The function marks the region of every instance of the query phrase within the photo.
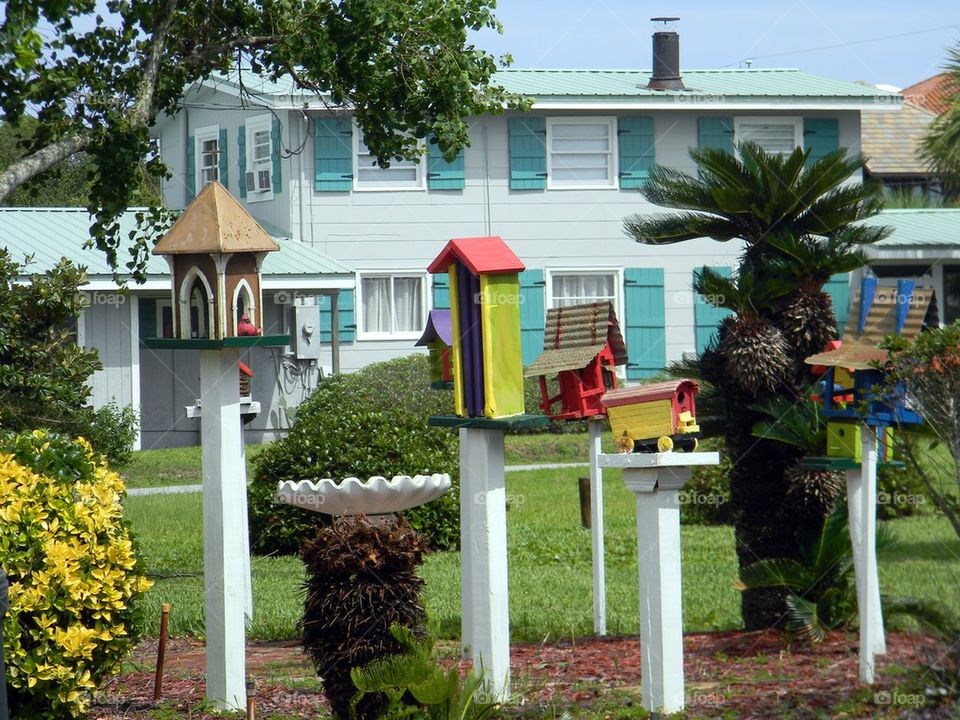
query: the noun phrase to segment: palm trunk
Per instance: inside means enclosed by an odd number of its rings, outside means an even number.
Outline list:
[[[733,509],[736,549],[739,567],[743,568],[759,560],[774,558],[798,558],[803,539],[814,536],[823,524],[823,514],[800,507],[789,495],[789,479],[786,472],[794,467],[804,454],[801,449],[776,441],[760,439],[752,435],[752,429],[761,416],[747,407],[757,399],[749,396],[728,379],[704,377],[723,389],[727,424],[725,437],[727,450],[733,463],[730,478],[731,505]],[[741,597],[741,612],[745,629],[752,630],[782,626],[786,620],[785,591],[775,588],[758,588],[743,591]],[[796,387],[783,387],[782,392],[796,399],[804,384],[801,377],[806,371],[798,366]],[[715,373],[719,370],[715,363],[710,363]]]

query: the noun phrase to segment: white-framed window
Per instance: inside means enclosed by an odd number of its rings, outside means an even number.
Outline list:
[[[195,145],[195,174],[198,193],[208,182],[219,180],[219,164],[220,152],[219,143],[220,129],[218,125],[214,125],[196,129],[194,133]]]
[[[622,271],[618,269],[606,268],[589,268],[591,269],[548,270],[546,274],[547,308],[565,307],[606,300],[612,301],[618,318],[623,318],[621,303]]]
[[[272,117],[269,113],[247,119],[245,126],[245,178],[247,197],[247,202],[259,202],[273,199],[272,172],[273,165],[272,150]]]
[[[758,145],[767,152],[783,155],[790,154],[797,147],[803,147],[803,140],[802,117],[739,116],[734,118],[734,137],[737,143],[749,141]]]
[[[359,293],[359,314],[358,327],[360,339],[416,339],[421,335],[426,322],[427,292],[428,284],[426,274],[418,271],[387,273],[373,272],[360,274],[358,283]]]
[[[612,117],[559,117],[546,119],[547,175],[548,188],[554,189],[613,188],[617,187],[616,119]]]
[[[375,156],[372,156],[363,139],[363,132],[358,126],[353,125],[354,190],[420,190],[425,188],[425,163],[422,158],[420,163],[410,160],[391,160],[389,168],[382,168],[377,165]]]

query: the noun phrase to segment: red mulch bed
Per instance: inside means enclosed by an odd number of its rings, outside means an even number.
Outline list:
[[[866,710],[836,714],[830,711],[859,692],[856,635],[836,633],[815,647],[790,642],[784,634],[775,631],[690,634],[685,636],[685,667],[688,716],[753,718],[800,717],[893,717],[907,708],[866,702]],[[507,713],[535,717],[552,717],[565,707],[597,706],[599,718],[624,705],[640,706],[640,661],[637,638],[588,638],[571,643],[513,645],[511,661],[515,704]],[[289,717],[324,717],[328,709],[312,670],[296,642],[252,644],[247,649],[247,670],[256,681],[257,713],[262,719],[276,713]],[[146,641],[136,651],[132,662],[139,668],[116,677],[103,688],[89,717],[107,720],[151,718],[156,641]],[[169,641],[162,700],[176,711],[200,719],[209,715],[202,711],[204,652],[202,644],[181,640]],[[879,679],[874,692],[895,687],[899,669],[924,665],[937,643],[924,636],[895,632],[887,636],[887,654],[878,658]],[[456,645],[445,645],[453,654]]]

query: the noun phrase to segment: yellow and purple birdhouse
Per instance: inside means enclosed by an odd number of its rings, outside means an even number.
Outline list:
[[[453,376],[451,355],[452,347],[451,310],[436,309],[429,312],[427,324],[422,335],[415,346],[428,348],[430,365],[431,386],[436,389],[448,388],[452,386]]]
[[[499,236],[452,239],[427,269],[431,274],[448,273],[451,302],[452,359],[455,411],[458,416],[497,418],[522,414],[524,409],[520,319],[520,293],[518,273],[526,267]]]

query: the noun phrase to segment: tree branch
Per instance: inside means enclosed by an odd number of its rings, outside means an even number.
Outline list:
[[[167,36],[175,13],[178,0],[167,0],[163,13],[157,23],[147,55],[143,70],[143,76],[138,84],[137,98],[129,114],[132,125],[147,125],[153,118],[156,111],[154,101],[156,86],[161,60],[164,54]]]
[[[52,143],[31,154],[14,162],[0,173],[0,202],[19,186],[47,170],[55,166],[67,158],[89,147],[93,141],[93,136],[76,134]]]

